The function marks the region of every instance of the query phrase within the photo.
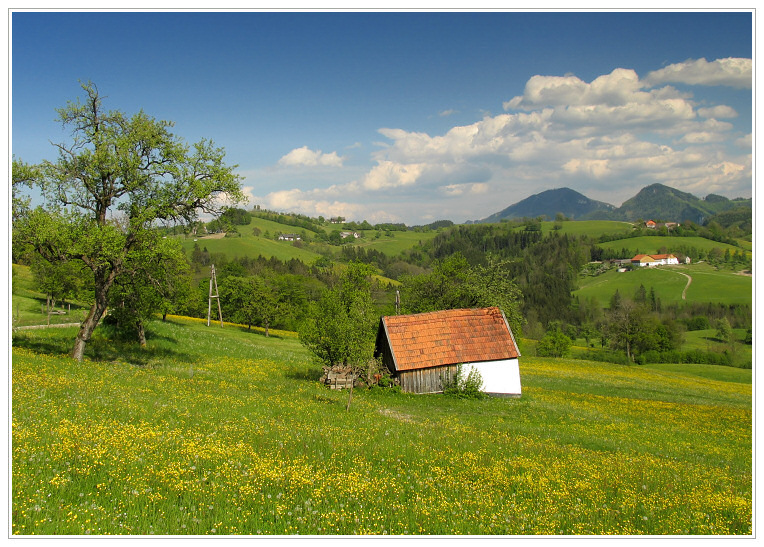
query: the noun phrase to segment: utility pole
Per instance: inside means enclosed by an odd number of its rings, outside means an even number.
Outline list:
[[[211,267],[211,274],[209,291],[208,308],[208,315],[207,326],[210,326],[210,322],[212,305],[212,298],[217,299],[217,303],[220,322],[221,329],[223,326],[223,321],[220,300],[216,278],[215,268],[214,263]],[[214,294],[213,296],[213,283],[214,285]]]
[[[395,304],[396,314],[397,316],[400,312],[400,291],[398,290],[396,290],[396,297]]]

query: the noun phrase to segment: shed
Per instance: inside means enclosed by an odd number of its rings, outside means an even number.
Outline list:
[[[503,312],[497,307],[485,308],[448,310],[408,315],[385,316],[381,318],[376,339],[375,355],[380,356],[393,377],[398,379],[403,391],[415,393],[435,393],[443,391],[443,378],[455,371],[461,363],[465,376],[474,368],[480,373],[483,381],[482,391],[495,396],[518,397],[522,394],[518,359],[520,355],[514,336]]]

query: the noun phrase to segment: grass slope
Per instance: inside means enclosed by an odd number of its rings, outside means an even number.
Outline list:
[[[198,238],[178,236],[188,257],[196,244],[202,249],[206,248],[211,253],[225,253],[229,259],[245,256],[254,257],[261,255],[266,258],[275,257],[285,262],[295,257],[309,265],[322,254],[318,251],[327,249],[333,253],[339,253],[340,247],[315,242],[296,246],[287,241],[279,241],[274,239],[278,234],[287,233],[306,234],[309,240],[315,239],[315,232],[265,219],[254,217],[250,225],[237,227],[241,237],[227,237],[207,236]],[[397,231],[375,238],[375,231],[365,231],[362,238],[351,241],[345,244],[381,251],[389,256],[394,256],[420,243],[434,238],[439,232],[433,230],[425,232]],[[340,225],[329,225],[325,231],[342,230]],[[255,237],[253,230],[256,226],[260,231],[260,235]],[[270,237],[265,238],[266,232]]]
[[[707,252],[715,248],[721,249],[722,252],[729,248],[730,253],[737,251],[744,250],[731,245],[699,237],[655,236],[640,236],[638,237],[621,239],[607,242],[599,243],[598,246],[606,249],[612,249],[618,251],[624,249],[628,252],[628,256],[623,256],[624,259],[631,258],[637,254],[645,254],[658,253],[663,246],[670,252],[682,247],[687,248],[696,248]],[[746,254],[750,257],[750,249]]]
[[[459,400],[439,395],[421,396],[357,389],[349,411],[344,411],[348,394],[329,390],[316,381],[320,373],[296,338],[285,333],[269,338],[234,327],[206,327],[202,321],[175,319],[150,325],[147,349],[114,343],[97,332],[86,353],[95,359],[78,364],[61,355],[71,343],[73,328],[18,333],[14,339],[12,377],[12,533],[17,534],[752,534],[752,385],[682,372],[564,360],[521,358],[523,396],[518,399]]]
[[[644,285],[648,293],[653,287],[656,295],[663,303],[680,302],[711,302],[731,304],[751,304],[753,293],[751,276],[745,276],[730,271],[718,270],[707,264],[687,265],[646,268],[620,273],[613,269],[601,275],[592,277],[583,277],[579,279],[579,288],[572,294],[581,298],[595,298],[602,306],[608,306],[611,297],[617,289],[623,296],[632,297],[640,285]],[[687,288],[688,276],[693,279]],[[687,287],[684,300],[682,297],[685,287]]]
[[[12,264],[12,305],[10,310],[13,326],[18,327],[48,324],[48,316],[43,311],[46,301],[45,296],[37,290],[29,267]],[[81,302],[67,302],[63,308],[61,302],[56,302],[56,311],[61,313],[50,315],[50,324],[54,325],[81,322],[87,312],[88,307]]]

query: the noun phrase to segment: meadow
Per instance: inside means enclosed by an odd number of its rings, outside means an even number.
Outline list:
[[[329,534],[630,534],[752,534],[752,372],[724,367],[631,367],[583,361],[521,357],[523,396],[518,399],[461,400],[441,395],[408,395],[381,388],[356,390],[349,411],[345,410],[348,393],[329,390],[316,381],[321,373],[292,332],[276,332],[269,338],[233,325],[207,327],[204,321],[174,317],[149,324],[147,349],[109,339],[108,331],[97,331],[80,365],[65,356],[76,329],[66,328],[15,332],[12,353],[12,534],[324,535]]]
[[[648,292],[653,288],[656,296],[664,303],[693,302],[708,302],[732,304],[752,304],[752,277],[743,275],[727,270],[719,270],[705,263],[697,264],[659,267],[646,267],[631,271],[620,273],[612,269],[600,275],[579,278],[579,288],[572,294],[581,298],[595,298],[602,306],[608,306],[611,297],[617,289],[622,296],[633,297],[635,290],[642,284]],[[688,276],[692,277],[692,282],[687,286]]]
[[[750,259],[751,249],[746,246],[741,249],[732,245],[700,237],[688,237],[651,235],[645,236],[633,237],[598,243],[598,246],[604,249],[611,249],[617,251],[624,249],[628,252],[628,256],[623,256],[624,259],[631,258],[637,254],[646,254],[659,253],[663,247],[670,252],[682,248],[694,248],[707,252],[718,247],[723,253],[726,249],[733,254],[737,251],[744,251]]]
[[[305,232],[309,240],[313,240],[318,233],[263,218],[253,217],[250,225],[236,227],[242,237],[220,237],[216,236],[191,237],[177,236],[188,257],[196,244],[202,249],[206,248],[211,253],[224,253],[228,259],[243,257],[256,257],[260,255],[266,258],[274,257],[285,262],[295,257],[308,265],[327,252],[339,253],[339,247],[317,242],[302,242],[296,246],[291,242],[275,240],[279,233],[300,233]],[[349,241],[345,244],[377,250],[390,256],[394,256],[420,243],[434,238],[438,232],[434,230],[420,232],[404,231],[383,232],[378,239],[375,231],[368,230],[363,232],[363,237]],[[334,230],[341,230],[341,225],[327,225],[324,231],[328,233]],[[253,235],[254,228],[260,229],[260,235]]]

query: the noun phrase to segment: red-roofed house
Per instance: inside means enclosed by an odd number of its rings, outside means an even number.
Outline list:
[[[435,393],[443,391],[442,378],[455,372],[458,365],[462,364],[465,377],[473,368],[479,372],[483,381],[482,391],[492,395],[505,396],[521,396],[521,387],[518,358],[520,353],[511,330],[502,311],[497,307],[486,308],[449,310],[409,315],[387,316],[381,318],[377,337],[375,355],[382,357],[383,363],[399,381],[403,391],[417,393]]]
[[[670,265],[678,265],[679,262],[676,256],[672,254],[660,254],[650,255],[638,254],[631,259],[631,264],[639,266],[647,266]]]

